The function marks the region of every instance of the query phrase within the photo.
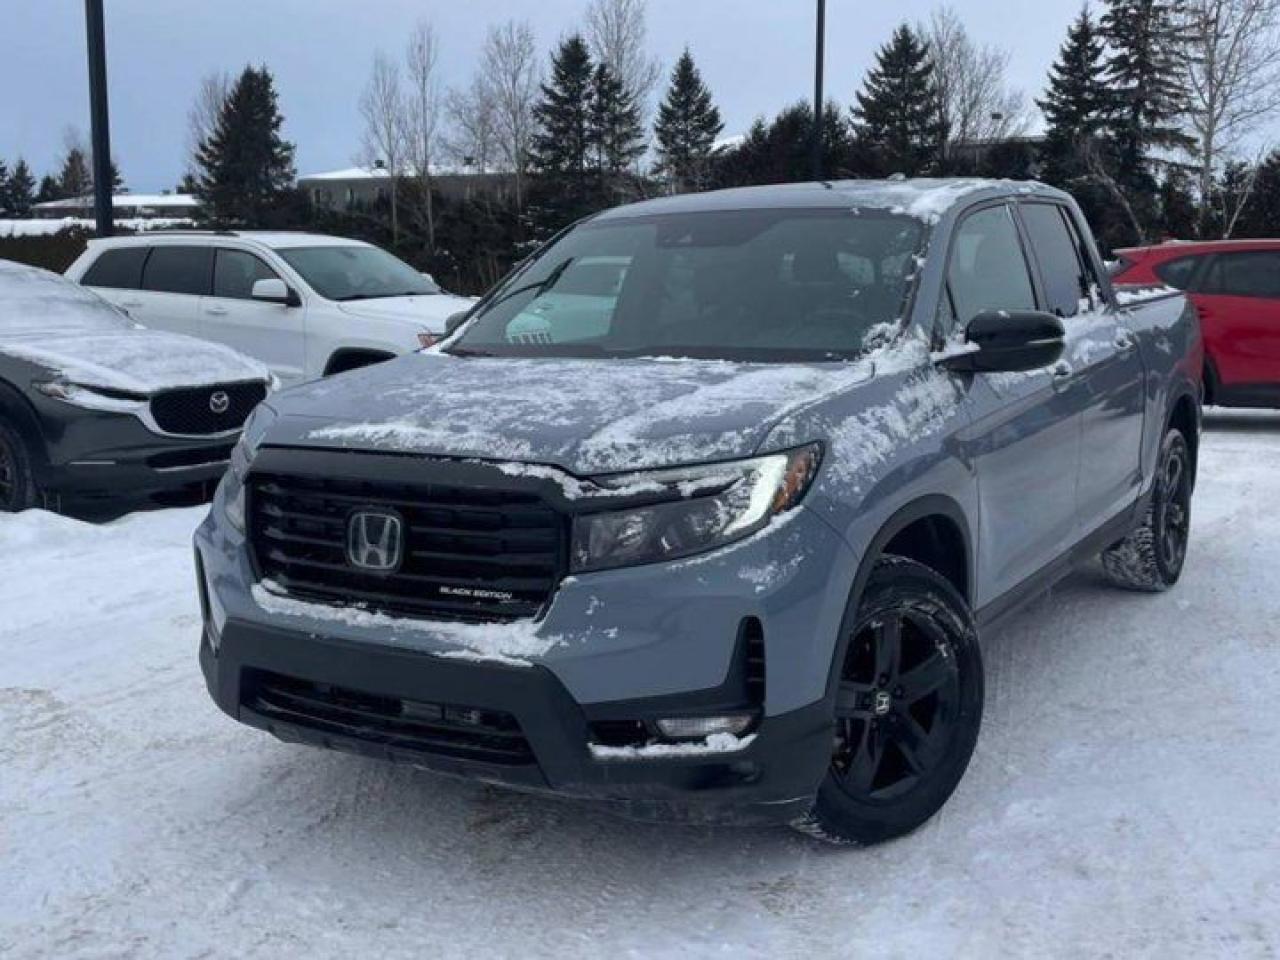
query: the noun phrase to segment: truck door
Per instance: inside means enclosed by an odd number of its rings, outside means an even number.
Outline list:
[[[1129,312],[1110,307],[1102,298],[1090,250],[1066,208],[1058,204],[1028,201],[1020,204],[1020,211],[1039,270],[1048,309],[1062,318],[1068,330],[1068,347],[1063,358],[1085,385],[1078,489],[1080,537],[1087,535],[1132,504],[1142,488],[1141,459],[1145,403],[1144,389],[1145,370],[1135,333],[1129,328]]]
[[[998,599],[1054,561],[1071,546],[1075,538],[1083,387],[1076,378],[1049,367],[1022,373],[980,373],[967,376],[973,419],[969,445],[976,470],[979,501],[978,562],[982,595],[975,598],[977,607]],[[989,310],[1034,310],[1040,307],[1021,236],[1008,203],[1000,203],[969,212],[956,228],[949,255],[942,325],[948,332],[960,329],[978,313]]]

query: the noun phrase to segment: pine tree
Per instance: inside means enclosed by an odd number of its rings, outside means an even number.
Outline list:
[[[60,188],[59,181],[51,175],[47,174],[41,179],[36,198],[37,203],[45,203],[63,198]]]
[[[1111,111],[1111,102],[1105,78],[1104,44],[1089,9],[1086,5],[1069,28],[1066,40],[1060,49],[1058,58],[1051,68],[1048,87],[1043,98],[1036,101],[1046,120],[1045,138],[1041,151],[1044,180],[1063,186],[1079,173],[1080,165],[1080,145],[1096,136],[1102,129]]]
[[[575,34],[562,42],[553,56],[551,81],[541,85],[541,99],[535,106],[533,112],[537,130],[532,139],[532,159],[534,169],[539,172],[571,177],[577,187],[581,186],[589,165],[589,152],[591,147],[593,66],[587,45],[581,36]]]
[[[704,186],[709,159],[716,139],[725,128],[720,115],[687,47],[673,70],[667,94],[659,108],[654,130],[658,145],[656,170],[667,177],[674,191],[697,190]]]
[[[616,181],[629,170],[645,149],[640,110],[633,96],[628,93],[621,81],[606,64],[601,63],[596,68],[593,76],[589,135],[594,155],[594,164],[604,186],[616,186]]]
[[[29,215],[34,199],[35,181],[27,164],[24,159],[20,157],[9,177],[7,202],[9,207],[10,215],[17,217],[25,217]]]
[[[808,181],[812,175],[811,147],[814,129],[813,111],[810,102],[801,101],[785,109],[770,123],[758,118],[738,146],[714,157],[714,183],[718,186],[737,186]],[[837,105],[829,102],[824,109],[822,126],[823,168],[834,177],[862,174],[869,168],[858,159],[848,124]]]
[[[93,189],[93,182],[88,158],[82,149],[76,146],[71,146],[64,158],[58,177],[58,190],[61,198],[81,198],[91,193]]]
[[[1177,25],[1176,0],[1109,0],[1108,8],[1101,20],[1101,32],[1110,50],[1105,75],[1112,99],[1109,124],[1114,141],[1118,181],[1129,187],[1154,193],[1154,181],[1150,174],[1148,152],[1153,148],[1185,147],[1191,142],[1176,121],[1185,112],[1185,37]]]
[[[6,162],[0,156],[0,215],[9,215],[11,204],[10,189],[10,176]]]
[[[928,43],[919,38],[909,25],[903,24],[895,32],[890,42],[877,51],[877,63],[868,75],[853,108],[859,140],[876,156],[881,173],[900,172],[910,176],[927,172],[936,166],[946,132]]]
[[[271,73],[264,67],[246,67],[234,85],[221,110],[212,133],[199,146],[196,153],[198,179],[197,192],[207,215],[217,222],[253,225],[262,223],[290,188],[294,177],[294,145],[281,138],[280,129],[283,122]]]

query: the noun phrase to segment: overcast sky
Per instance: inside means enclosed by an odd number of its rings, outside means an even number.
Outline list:
[[[137,193],[174,187],[184,168],[187,111],[202,75],[213,70],[238,71],[247,62],[267,64],[274,73],[285,119],[285,135],[296,143],[299,174],[349,166],[358,153],[361,133],[357,102],[377,48],[399,54],[416,19],[434,22],[441,41],[443,83],[460,85],[467,80],[488,24],[514,17],[529,19],[543,50],[579,25],[587,0],[216,0],[106,0],[108,63],[113,151],[130,189]],[[813,1],[809,0],[649,0],[649,46],[666,71],[687,43],[723,112],[727,134],[743,131],[756,118],[812,93]],[[0,155],[11,164],[23,155],[39,177],[58,161],[68,125],[89,131],[83,9],[81,0],[4,0],[4,39],[0,43]],[[956,0],[952,4],[976,40],[1005,46],[1012,54],[1011,81],[1032,96],[1040,94],[1045,76],[1081,0]],[[923,19],[936,4],[927,0],[828,0],[827,90],[832,98],[847,106],[873,56],[898,21]]]

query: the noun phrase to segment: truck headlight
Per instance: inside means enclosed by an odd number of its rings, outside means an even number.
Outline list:
[[[276,418],[276,412],[264,403],[260,403],[250,415],[230,456],[230,466],[222,481],[225,510],[228,521],[242,535],[245,531],[245,481],[254,456],[267,431]]]
[[[644,472],[598,480],[602,485],[619,489],[636,488],[669,493],[674,499],[636,508],[578,515],[574,520],[570,564],[573,573],[670,560],[708,551],[744,538],[763,528],[775,516],[796,506],[814,480],[821,458],[821,446],[813,444],[793,450],[732,463],[712,464],[694,468]]]

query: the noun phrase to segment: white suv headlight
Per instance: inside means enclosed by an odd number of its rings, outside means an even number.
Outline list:
[[[669,560],[711,550],[749,536],[764,527],[776,515],[797,506],[816,475],[821,457],[821,446],[813,444],[790,451],[731,463],[712,464],[694,468],[646,472],[596,480],[604,486],[618,488],[635,487],[669,492],[673,499],[637,508],[579,515],[574,520],[570,565],[573,573]]]

